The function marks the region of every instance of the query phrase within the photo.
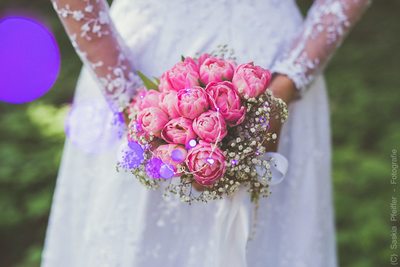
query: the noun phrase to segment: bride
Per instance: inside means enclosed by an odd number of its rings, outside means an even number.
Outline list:
[[[71,267],[109,266],[132,267],[150,266],[177,267],[259,267],[332,267],[337,266],[330,174],[330,149],[329,114],[325,84],[321,73],[329,59],[368,4],[368,0],[316,0],[303,20],[294,0],[115,0],[110,11],[105,0],[53,0],[54,5],[76,50],[85,64],[78,83],[75,101],[77,105],[100,98],[100,107],[109,107],[107,115],[91,110],[101,126],[109,125],[108,115],[122,111],[137,87],[136,69],[150,76],[159,76],[183,55],[194,56],[196,52],[209,52],[221,44],[226,44],[235,51],[237,62],[244,63],[251,61],[273,71],[275,77],[270,87],[274,94],[289,103],[290,117],[281,130],[278,151],[288,158],[290,165],[285,180],[273,188],[271,197],[260,201],[257,219],[252,214],[253,208],[247,197],[240,193],[229,199],[190,206],[175,199],[163,199],[160,192],[148,190],[129,174],[115,172],[119,144],[115,143],[95,154],[75,145],[71,137],[66,143],[53,202],[43,257],[42,266]],[[105,129],[94,142],[97,147],[109,141]],[[88,126],[81,131],[82,140],[95,130]],[[80,124],[90,123],[84,113],[77,117]]]

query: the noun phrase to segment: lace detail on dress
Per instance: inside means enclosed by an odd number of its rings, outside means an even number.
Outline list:
[[[274,72],[284,74],[291,78],[299,90],[302,91],[314,80],[315,76],[321,72],[331,56],[340,45],[345,36],[349,31],[369,4],[371,0],[316,0],[310,9],[300,33],[294,40],[291,45],[273,68]]]
[[[108,5],[105,0],[52,0],[55,9],[63,23],[74,47],[84,63],[92,72],[99,83],[106,98],[112,110],[116,112],[122,111],[127,105],[135,89],[141,85],[140,80],[134,72],[133,67],[128,56],[128,49],[125,48],[123,43],[110,18]]]

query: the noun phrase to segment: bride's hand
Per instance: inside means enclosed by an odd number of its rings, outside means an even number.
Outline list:
[[[286,75],[276,74],[273,79],[271,83],[270,88],[274,96],[280,98],[288,105],[296,98],[298,93],[294,84]],[[271,123],[271,132],[276,133],[278,137],[275,141],[271,141],[266,143],[266,148],[268,152],[276,152],[277,150],[280,133],[282,125],[280,121],[272,118]]]

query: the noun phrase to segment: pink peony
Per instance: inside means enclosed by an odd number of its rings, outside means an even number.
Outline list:
[[[178,92],[177,97],[178,98],[177,103],[177,109],[180,115],[186,118],[193,119],[197,117],[202,113],[208,110],[209,107],[207,95],[203,88],[197,86],[189,89],[183,89]]]
[[[193,129],[196,134],[203,140],[210,143],[214,142],[218,142],[222,140],[227,134],[227,130],[225,121],[221,114],[215,111],[210,110],[202,114],[197,118],[193,122]]]
[[[162,93],[160,94],[159,103],[160,108],[169,115],[170,118],[176,118],[180,116],[180,115],[177,109],[177,92],[173,91],[168,91],[170,92]]]
[[[241,101],[239,96],[236,91],[236,90],[231,82],[225,82],[211,83],[206,87],[206,91],[209,96],[209,101],[210,109],[219,111],[227,123],[227,124],[231,126],[235,126],[243,122],[246,112],[246,108],[241,105]]]
[[[239,65],[235,71],[232,81],[240,96],[245,97],[250,97],[248,98],[256,97],[264,93],[269,85],[271,78],[271,74],[269,71],[262,68],[258,66],[254,66],[252,62],[247,64],[243,64]]]
[[[168,164],[174,168],[174,172],[178,171],[177,170],[177,165],[185,161],[186,160],[187,152],[185,148],[181,145],[173,144],[166,144],[158,146],[154,152],[154,156],[161,159],[164,163]],[[179,153],[178,157],[175,155]]]
[[[227,80],[231,81],[234,73],[234,65],[228,61],[214,57],[209,57],[198,61],[202,63],[199,68],[200,79],[202,83],[206,85],[211,82],[218,82],[222,81]]]
[[[165,141],[169,143],[180,144],[186,144],[192,139],[196,138],[196,135],[192,127],[192,120],[186,118],[180,117],[179,117],[169,121],[162,130],[161,135],[161,136]]]
[[[141,101],[139,102],[139,106],[140,110],[142,110],[149,107],[159,107],[159,102],[160,92],[159,92],[155,90],[149,90],[142,96],[141,94]]]
[[[164,111],[159,108],[155,107],[148,107],[150,108],[146,108],[138,113],[137,120],[138,123],[144,131],[150,134],[152,134],[158,137],[160,137],[160,133],[164,126],[167,124],[168,120],[168,116]]]
[[[186,163],[190,171],[194,174],[194,178],[196,182],[202,185],[211,185],[213,184],[224,175],[226,168],[225,157],[221,150],[217,147],[215,147],[211,144],[203,141],[200,141],[198,145],[189,151],[186,159]]]
[[[179,91],[179,90],[199,85],[199,78],[198,67],[195,61],[191,57],[186,57],[184,61],[180,62],[173,66],[173,68],[169,70],[162,74],[160,81],[159,88],[161,92],[174,91]]]
[[[197,61],[199,67],[202,65],[205,60],[211,57],[211,55],[207,53],[204,53],[200,55]]]

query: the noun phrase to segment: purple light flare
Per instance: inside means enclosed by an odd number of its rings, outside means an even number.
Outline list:
[[[194,139],[193,139],[189,140],[189,141],[186,145],[186,149],[188,149],[188,150],[195,147],[197,145],[197,141]]]
[[[216,161],[212,158],[210,157],[206,159],[207,163],[211,165]]]
[[[161,178],[160,171],[161,167],[163,164],[162,160],[158,158],[153,158],[149,160],[146,165],[146,172],[150,178],[157,179]]]
[[[67,138],[78,148],[82,151],[89,154],[94,154],[109,150],[119,141],[124,134],[125,130],[125,124],[118,119],[118,114],[116,115],[110,110],[103,98],[94,98],[96,99],[82,100],[73,104],[65,122],[65,130]]]
[[[127,144],[130,149],[125,151],[124,160],[124,162],[129,169],[133,169],[138,168],[141,163],[143,162],[144,158],[144,151],[142,147],[137,142],[131,141]]]
[[[141,124],[136,121],[132,122],[130,126],[133,131],[139,133],[143,131],[143,129],[141,125]]]
[[[160,169],[159,173],[161,177],[165,179],[169,179],[175,176],[174,170],[172,166],[167,164],[162,164],[160,168]]]
[[[185,159],[185,154],[181,151],[183,150],[178,149],[174,149],[171,153],[171,159],[176,162],[179,163],[183,162]]]
[[[13,16],[15,17],[7,17],[0,20],[0,101],[15,104],[20,104],[33,101],[45,95],[51,88],[54,84],[58,76],[60,69],[60,54],[58,46],[54,37],[50,31],[41,23],[30,18]]]

